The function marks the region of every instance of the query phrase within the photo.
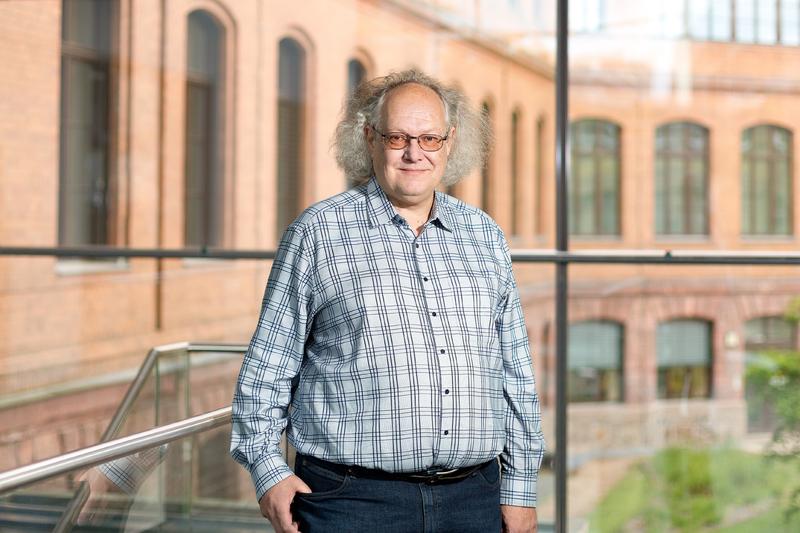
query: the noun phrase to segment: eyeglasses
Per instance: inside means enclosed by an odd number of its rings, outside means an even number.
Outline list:
[[[396,150],[405,149],[409,144],[411,140],[416,139],[420,148],[424,151],[430,152],[434,152],[441,149],[448,136],[442,136],[434,134],[422,134],[418,136],[413,136],[400,132],[392,132],[382,133],[373,126],[370,127],[382,137],[384,145],[391,149]]]

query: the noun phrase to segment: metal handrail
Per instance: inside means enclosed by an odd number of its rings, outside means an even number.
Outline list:
[[[109,424],[98,442],[105,442],[113,437],[122,425],[128,412],[137,398],[158,358],[177,351],[185,351],[193,353],[200,352],[243,352],[247,349],[247,345],[228,343],[203,343],[182,342],[155,347],[149,352],[119,405]]]
[[[231,407],[229,406],[190,418],[117,439],[101,443],[21,467],[0,474],[0,494],[77,470],[88,468],[190,436],[230,423],[231,417]]]
[[[143,387],[158,359],[171,353],[184,351],[188,353],[207,352],[245,352],[247,345],[224,343],[203,343],[181,342],[156,347],[150,350],[142,364],[98,443],[107,442],[115,436],[121,426]],[[73,525],[88,497],[88,486],[84,480],[79,485],[73,497],[55,527],[54,532],[61,533],[67,533],[72,530]]]

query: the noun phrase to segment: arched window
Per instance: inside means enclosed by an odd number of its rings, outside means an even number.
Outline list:
[[[520,110],[514,110],[511,116],[511,152],[510,156],[511,182],[511,235],[518,235],[520,230],[519,217],[519,208],[518,203],[520,200],[520,184],[521,176],[519,160],[520,154],[519,148],[520,128]]]
[[[491,170],[492,165],[491,164],[492,153],[490,152],[487,156],[481,171],[481,209],[490,214],[490,203],[492,195],[491,189],[493,180]],[[481,112],[488,123],[491,124],[492,118],[492,113],[490,105],[488,101],[483,101],[481,108]]]
[[[352,94],[361,82],[363,81],[367,74],[366,67],[359,60],[354,58],[349,61],[347,66],[348,74],[348,94]]]
[[[770,125],[760,125],[745,130],[742,135],[742,195],[741,199],[742,211],[742,234],[747,235],[792,235],[792,132],[786,129]]]
[[[185,163],[185,223],[184,230],[185,244],[191,246],[219,246],[223,244],[224,208],[225,193],[223,164],[225,119],[222,99],[225,68],[223,61],[224,31],[218,21],[208,12],[197,10],[188,15],[188,29],[186,79]]]
[[[660,399],[682,398],[703,398],[711,396],[711,377],[712,345],[711,324],[705,320],[679,319],[659,323],[657,330],[658,395]]]
[[[656,235],[704,235],[708,233],[708,131],[702,126],[686,122],[675,122],[660,126],[656,131],[655,186],[655,213]]]
[[[624,328],[622,324],[609,321],[585,321],[569,325],[568,340],[568,400],[572,402],[614,402],[623,400],[623,354]]]
[[[306,108],[306,52],[295,39],[285,38],[279,42],[277,133],[277,229],[279,237],[304,207],[301,193],[303,189],[304,171],[305,120]]]
[[[781,352],[788,353],[795,352],[797,348],[797,327],[791,322],[780,316],[768,316],[751,319],[745,323],[745,355],[746,367],[745,396],[747,404],[748,422],[748,432],[760,432],[773,431],[777,424],[778,419],[776,415],[774,401],[765,396],[758,385],[758,378],[751,378],[751,371],[761,368],[774,368],[775,362],[770,356],[770,352]]]
[[[572,235],[619,235],[620,217],[620,128],[612,123],[600,120],[578,120],[571,125],[571,179],[569,183],[569,228]]]
[[[111,111],[116,96],[113,83],[111,62],[114,45],[112,38],[117,21],[117,2],[101,0],[78,2],[64,0],[62,4],[61,83],[61,103],[59,175],[59,245],[101,245],[115,243],[113,216],[115,208],[112,151]]]
[[[545,178],[544,173],[544,154],[545,116],[540,116],[536,119],[535,128],[536,135],[534,148],[535,158],[535,174],[534,197],[534,204],[536,207],[534,217],[534,234],[538,236],[543,235],[545,226],[544,219],[544,182]]]

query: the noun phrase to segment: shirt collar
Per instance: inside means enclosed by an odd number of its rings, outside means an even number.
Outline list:
[[[368,209],[368,214],[371,226],[376,226],[390,223],[401,218],[378,183],[376,178],[373,176],[368,183],[366,189]],[[448,231],[452,231],[452,223],[449,210],[450,206],[442,193],[436,191],[433,207],[429,221],[439,225]]]

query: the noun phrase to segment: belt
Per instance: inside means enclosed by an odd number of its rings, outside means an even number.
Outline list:
[[[482,468],[497,460],[494,459],[478,465],[454,469],[440,471],[409,473],[393,473],[378,469],[371,469],[353,465],[343,465],[327,461],[311,456],[297,454],[301,459],[342,476],[350,475],[360,478],[395,481],[402,481],[412,483],[440,484],[456,482],[465,479]]]

